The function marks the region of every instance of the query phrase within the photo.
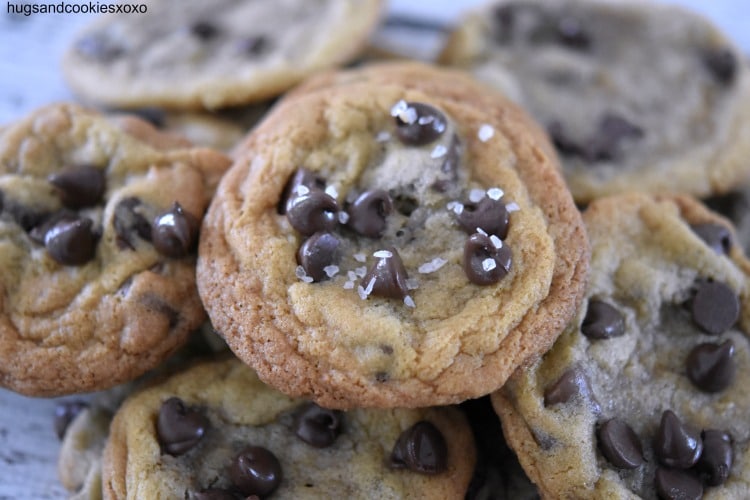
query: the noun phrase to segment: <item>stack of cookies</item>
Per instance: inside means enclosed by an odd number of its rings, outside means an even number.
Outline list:
[[[256,1],[153,1],[146,16],[105,16],[79,36],[65,58],[65,75],[87,105],[54,104],[0,130],[0,385],[26,395],[53,396],[107,390],[89,401],[60,407],[60,479],[76,498],[469,498],[747,498],[750,494],[750,400],[741,382],[750,375],[750,266],[733,225],[697,200],[712,195],[717,206],[750,176],[750,74],[730,41],[702,18],[679,9],[648,4],[634,6],[581,0],[500,2],[468,15],[450,35],[436,65],[410,61],[369,62],[348,70],[336,68],[361,56],[384,7],[376,0]]]

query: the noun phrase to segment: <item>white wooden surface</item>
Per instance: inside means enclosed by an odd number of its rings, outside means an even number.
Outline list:
[[[1,2],[0,9],[0,124],[10,121],[38,106],[49,102],[74,98],[65,87],[58,68],[60,55],[77,29],[89,20],[90,16],[57,14],[24,16],[7,14],[5,2]],[[57,400],[28,398],[0,389],[0,500],[45,499],[65,498],[65,491],[59,483],[56,474],[56,461],[59,445],[53,429],[53,417]],[[706,14],[727,30],[746,51],[750,53],[750,4],[743,0],[682,0],[674,3],[686,4]],[[392,0],[389,12],[448,23],[455,19],[462,10],[483,0],[430,0]],[[379,33],[377,40],[385,45],[408,44],[415,55],[426,58],[439,47],[440,38],[428,33],[415,34],[389,32]]]

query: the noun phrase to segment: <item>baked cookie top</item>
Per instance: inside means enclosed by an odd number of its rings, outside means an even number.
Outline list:
[[[74,90],[92,101],[120,107],[156,106],[175,108],[213,108],[255,102],[277,96],[316,70],[336,66],[354,58],[365,45],[380,16],[382,0],[221,0],[209,2],[198,0],[149,0],[140,4],[147,10],[143,13],[119,13],[102,16],[80,34],[64,57],[63,68],[67,80]]]
[[[460,66],[487,83],[503,90],[544,125],[560,153],[566,179],[577,202],[586,202],[600,196],[632,190],[685,193],[701,196],[726,191],[747,175],[750,150],[750,77],[737,48],[706,19],[676,7],[626,2],[511,0],[493,3],[467,16],[449,39],[440,58],[443,63]]]
[[[513,375],[504,388],[492,396],[501,419],[506,436],[528,474],[546,498],[745,498],[750,494],[750,429],[746,423],[750,408],[750,347],[747,333],[750,329],[750,268],[728,222],[689,198],[653,198],[635,193],[597,200],[583,214],[592,247],[591,270],[586,298],[577,318],[540,362]]]
[[[518,108],[463,74],[412,63],[396,63],[325,76],[318,90],[300,93],[278,105],[236,151],[236,162],[224,178],[205,220],[199,250],[199,291],[215,327],[239,357],[256,369],[263,380],[290,395],[309,397],[326,407],[413,407],[452,403],[486,394],[498,388],[521,362],[546,350],[569,320],[582,293],[589,250],[580,218],[540,131]]]
[[[57,395],[101,389],[132,379],[161,362],[185,340],[189,332],[199,326],[205,317],[195,286],[195,255],[200,221],[221,174],[229,165],[228,157],[211,150],[186,147],[184,141],[158,132],[148,124],[132,117],[109,118],[74,105],[61,104],[48,106],[5,128],[0,137],[0,351],[0,385],[30,395]]]
[[[234,359],[200,365],[173,377],[128,399],[115,416],[104,453],[103,466],[104,498],[184,498],[191,499],[265,497],[272,493],[274,498],[463,498],[475,463],[473,435],[462,413],[455,408],[331,411],[302,400],[291,399],[263,384],[249,367]]]

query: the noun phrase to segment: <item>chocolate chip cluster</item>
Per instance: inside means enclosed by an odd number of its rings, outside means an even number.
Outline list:
[[[237,454],[226,469],[226,474],[232,485],[228,488],[210,487],[193,493],[191,498],[202,500],[229,499],[244,499],[250,496],[265,498],[277,489],[283,478],[282,466],[277,457],[269,449],[248,444]],[[447,470],[447,445],[441,432],[429,421],[419,421],[400,435],[386,463],[391,469],[404,469],[427,475],[439,474]],[[189,407],[179,398],[171,397],[162,403],[157,420],[157,437],[163,453],[177,457],[185,454],[196,448],[209,430],[210,422],[201,409]],[[344,412],[326,409],[312,403],[308,403],[296,409],[290,431],[298,438],[312,447],[321,449],[333,446],[337,438],[344,430]]]
[[[659,429],[652,440],[653,451],[659,462],[656,472],[655,485],[662,498],[701,498],[704,486],[719,486],[727,480],[733,463],[732,437],[725,431],[713,429],[697,430],[685,423],[671,409],[662,413]],[[697,281],[688,305],[693,323],[705,334],[713,336],[720,335],[733,327],[739,317],[740,303],[737,294],[727,285],[718,281],[701,279]],[[709,342],[699,344],[691,350],[686,359],[685,375],[698,390],[710,393],[721,392],[733,383],[736,370],[733,341],[729,339],[717,344]],[[636,469],[645,463],[641,440],[627,422],[618,417],[599,423],[597,430],[599,450],[609,463],[620,469]],[[625,319],[616,307],[602,300],[590,299],[580,330],[582,334],[593,341],[602,341],[623,335],[625,331]],[[579,366],[569,369],[545,389],[544,404],[550,406],[567,402],[575,398],[583,398],[597,416],[601,413],[585,374]],[[719,224],[699,224],[691,228],[711,248],[719,254],[728,254],[732,244],[730,232]]]
[[[415,210],[416,200],[411,200],[407,208],[405,201],[380,188],[350,193],[344,205],[340,206],[335,188],[326,185],[326,180],[304,168],[298,168],[288,181],[278,207],[278,213],[286,216],[290,225],[305,238],[297,252],[297,276],[305,282],[319,282],[335,276],[339,271],[344,235],[354,235],[370,239],[381,239],[388,228],[388,217],[396,210],[408,216]],[[451,201],[446,205],[455,215],[456,224],[469,234],[464,250],[464,270],[469,280],[476,285],[490,285],[496,283],[510,271],[512,256],[510,248],[502,242],[508,234],[509,213],[518,208],[515,204],[505,204],[501,199],[504,193],[498,187],[486,190],[472,189],[467,202]],[[372,255],[377,259],[375,263],[359,272],[352,272],[344,288],[354,288],[354,280],[361,279],[357,291],[364,300],[370,295],[401,299],[409,306],[415,306],[408,292],[417,286],[409,277],[396,246],[386,244]],[[431,105],[401,100],[390,110],[395,122],[395,135],[402,144],[409,147],[427,146],[442,136],[448,128],[446,116]],[[431,156],[445,158],[440,171],[448,177],[433,184],[432,189],[441,194],[446,190],[446,183],[455,180],[459,159],[459,142],[455,135],[448,148],[439,144]],[[419,268],[420,273],[433,272],[446,263],[437,258]],[[365,262],[363,256],[358,261]]]
[[[23,228],[33,242],[44,246],[52,259],[63,265],[77,266],[85,264],[94,258],[97,244],[101,236],[101,230],[96,228],[92,219],[83,214],[82,210],[94,208],[102,204],[106,188],[106,179],[102,169],[89,165],[68,167],[49,175],[47,180],[54,189],[63,205],[62,209],[53,212],[36,210],[9,199],[0,192],[0,215],[6,214]],[[178,258],[186,255],[194,249],[198,239],[199,221],[175,202],[171,209],[158,215],[150,222],[146,217],[142,203],[138,198],[129,197],[121,200],[115,208],[113,221],[118,247],[134,249],[136,237],[151,242],[159,253],[168,257]]]

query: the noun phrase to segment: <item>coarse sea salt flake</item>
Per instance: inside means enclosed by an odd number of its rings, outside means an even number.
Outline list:
[[[362,253],[357,253],[353,255],[353,258],[358,262],[364,263],[366,260],[366,255]]]
[[[391,116],[396,117],[408,108],[408,104],[404,100],[400,100],[391,108],[390,112]]]
[[[411,107],[407,107],[406,109],[401,112],[397,115],[400,120],[406,124],[410,125],[415,123],[418,119],[418,115],[417,110]]]
[[[418,272],[422,274],[426,274],[431,273],[436,271],[445,265],[447,261],[439,257],[436,257],[430,261],[423,264],[418,267]]]
[[[329,195],[331,197],[335,199],[338,197],[338,192],[336,187],[332,185],[325,187],[325,193]]]
[[[437,144],[430,154],[431,158],[439,158],[443,157],[447,153],[447,149],[444,145],[440,144]]]
[[[367,269],[365,266],[361,266],[354,269],[355,276],[362,278],[367,274]]]
[[[352,281],[356,281],[357,277],[357,273],[356,275],[355,272],[351,271],[349,271],[348,270],[347,275],[348,280]]]
[[[365,290],[360,284],[357,289],[358,294],[359,296],[362,300],[366,300],[368,296],[368,292],[367,294]]]
[[[366,294],[369,296],[371,293],[373,289],[376,279],[375,277],[372,277],[367,285],[367,286],[365,289]]]
[[[298,265],[295,270],[295,273],[296,277],[304,282],[309,283],[313,282],[313,278],[307,275],[305,270],[302,265]]]
[[[520,210],[520,209],[519,205],[515,202],[511,202],[507,204],[506,203],[505,209],[506,207],[506,211],[511,212],[515,212]]]
[[[391,139],[391,134],[387,131],[382,131],[377,134],[376,139],[377,142],[385,142]]]
[[[373,253],[373,256],[377,258],[390,258],[393,256],[392,252],[391,252],[387,250],[380,250]]]
[[[497,201],[503,197],[504,193],[505,192],[501,189],[496,187],[494,187],[487,190],[487,196],[493,200]]]
[[[453,212],[457,215],[460,215],[463,211],[464,207],[462,203],[455,201],[450,201],[446,206],[447,209]]]
[[[344,224],[348,222],[350,216],[347,212],[341,211],[342,212],[338,212],[337,216],[339,223]]]
[[[323,270],[329,278],[335,276],[339,271],[339,267],[335,265],[324,266]]]
[[[482,261],[482,267],[485,272],[488,272],[496,268],[497,264],[494,259],[491,258],[487,258]]]
[[[353,289],[354,287],[354,282],[352,281],[347,281],[343,284],[343,288],[346,289]]]
[[[407,307],[414,308],[416,307],[416,305],[412,297],[408,295],[407,294],[404,298],[404,303]]]
[[[407,289],[412,290],[416,289],[419,287],[419,283],[417,279],[413,278],[409,278],[405,280]]]
[[[484,124],[480,126],[478,133],[478,137],[482,142],[486,142],[493,137],[494,133],[494,128],[488,124]]]
[[[488,233],[481,228],[479,227],[476,228],[477,233],[482,234],[484,236],[488,236]]]
[[[498,249],[502,248],[503,244],[501,239],[497,236],[493,234],[493,235],[490,236],[490,240],[494,247]]]
[[[481,189],[471,189],[469,193],[469,199],[472,203],[476,203],[482,200],[485,196],[485,191]]]
[[[296,195],[300,195],[301,196],[309,193],[310,189],[306,186],[302,184],[300,184],[295,187],[294,191]]]

